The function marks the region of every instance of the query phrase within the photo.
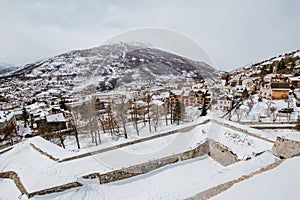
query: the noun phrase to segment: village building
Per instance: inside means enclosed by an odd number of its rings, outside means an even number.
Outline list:
[[[300,77],[296,77],[292,76],[293,77],[288,77],[287,82],[293,86],[295,88],[300,88]]]
[[[288,96],[290,90],[290,86],[289,83],[281,82],[271,82],[273,83],[262,84],[260,91],[260,96],[267,99],[273,99],[271,100],[278,99],[286,99]]]
[[[196,91],[190,90],[192,91],[187,91],[183,94],[182,101],[185,107],[186,106],[199,106],[201,103],[202,92],[200,91]]]
[[[51,127],[51,131],[59,131],[64,130],[68,128],[67,125],[68,119],[65,118],[63,114],[64,113],[59,113],[57,114],[47,115],[46,118],[46,122],[48,127]]]
[[[232,96],[228,95],[222,95],[222,96],[218,98],[217,103],[217,109],[220,110],[224,111],[228,111],[232,109],[233,101],[233,100]]]

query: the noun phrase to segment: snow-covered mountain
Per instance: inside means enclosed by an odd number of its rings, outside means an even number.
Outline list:
[[[16,70],[17,67],[12,64],[7,63],[3,62],[0,62],[0,75],[6,73],[7,73],[11,71]]]
[[[300,62],[300,49],[295,51],[276,56],[256,63],[250,65],[246,65],[242,67],[240,67],[229,72],[231,74],[239,74],[251,76],[259,75],[263,75],[271,73],[288,74],[299,74]]]
[[[11,76],[32,77],[52,77],[65,76],[86,77],[90,80],[92,78],[98,82],[102,89],[111,89],[117,86],[125,83],[128,84],[139,81],[144,81],[161,80],[168,81],[169,79],[188,78],[196,80],[202,80],[203,78],[210,77],[215,75],[215,69],[203,62],[199,61],[194,61],[172,53],[149,47],[145,47],[145,45],[129,44],[119,43],[121,44],[116,44],[104,45],[89,49],[71,51],[57,56],[34,63],[25,65],[24,67],[8,74]]]

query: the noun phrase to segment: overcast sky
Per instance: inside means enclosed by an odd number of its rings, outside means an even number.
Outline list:
[[[122,32],[145,27],[154,27],[165,28],[177,31],[192,39],[205,49],[218,69],[228,70],[264,59],[272,57],[282,53],[300,49],[300,0],[251,0],[247,1],[241,0],[191,0],[187,1],[181,0],[117,0],[113,1],[79,0],[0,0],[0,61],[21,65],[49,57],[72,50],[98,46],[112,37]]]

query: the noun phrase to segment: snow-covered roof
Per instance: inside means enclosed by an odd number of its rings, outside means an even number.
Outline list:
[[[289,80],[295,82],[299,82],[300,81],[300,77],[288,77]]]
[[[170,93],[168,92],[162,92],[161,95],[163,98],[168,98],[170,95]]]
[[[172,90],[171,92],[177,96],[179,96],[184,92],[181,90]]]
[[[185,97],[189,96],[189,93],[191,92],[187,91],[185,92],[184,92],[183,96],[185,96]]]
[[[269,80],[277,76],[276,74],[268,74],[266,75],[265,75],[263,79],[265,80],[265,81],[269,79]]]
[[[0,110],[0,123],[3,123],[10,120],[14,115],[14,113],[13,112],[3,111]]]
[[[46,118],[47,122],[67,122],[68,120],[64,117],[63,113],[59,113],[57,114],[47,115]]]
[[[144,106],[148,104],[142,100],[138,100],[137,102],[136,100],[136,103],[142,106]]]
[[[294,77],[293,76],[292,74],[282,74],[283,77],[288,77],[286,78],[290,77]]]
[[[158,95],[154,95],[153,94],[152,99],[157,100],[158,99],[162,99],[162,96]]]
[[[228,95],[226,94],[221,96],[220,96],[218,100],[232,100],[233,99],[232,95]]]
[[[16,115],[20,115],[24,112],[21,110],[15,110],[14,113]]]
[[[160,106],[164,104],[165,103],[159,100],[153,100],[152,103],[158,106]]]

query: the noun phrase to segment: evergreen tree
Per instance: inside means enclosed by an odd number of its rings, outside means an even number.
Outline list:
[[[173,110],[173,123],[177,122],[177,125],[179,125],[179,121],[181,120],[181,105],[179,101],[177,100]]]
[[[207,114],[207,109],[205,104],[204,102],[202,109],[201,116],[206,116]]]
[[[202,109],[201,116],[206,116],[207,114],[206,102],[205,97],[208,96],[208,91],[207,91],[203,94],[202,99]]]
[[[65,99],[61,99],[59,102],[59,105],[61,109],[66,110],[67,110],[66,104],[64,103],[66,103]]]
[[[24,122],[24,127],[26,128],[29,123],[28,118],[29,120],[29,114],[25,107],[23,107],[22,115]]]

